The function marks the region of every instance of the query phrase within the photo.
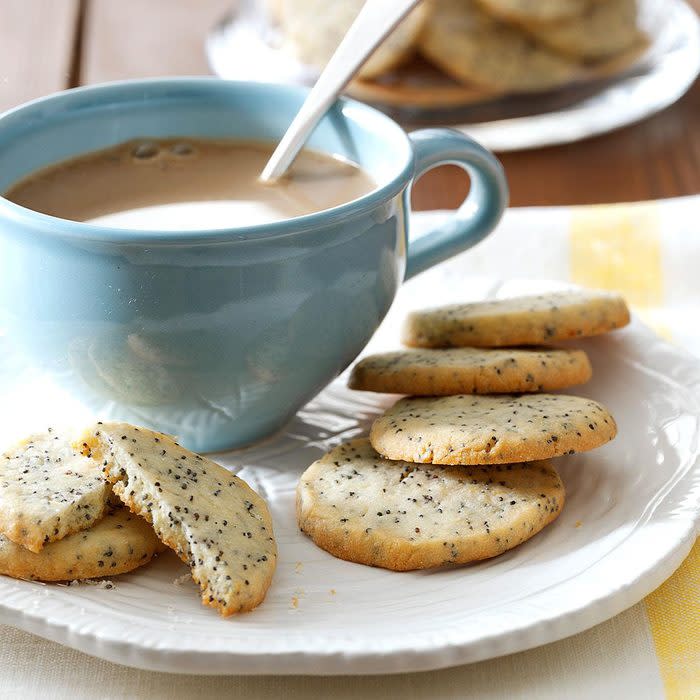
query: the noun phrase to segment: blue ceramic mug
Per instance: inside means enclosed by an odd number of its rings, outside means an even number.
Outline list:
[[[34,212],[0,197],[0,321],[14,344],[35,365],[46,370],[104,416],[125,419],[178,435],[184,444],[198,451],[213,451],[248,444],[280,429],[304,403],[356,358],[386,314],[402,281],[477,243],[497,225],[508,200],[503,170],[494,156],[466,136],[448,129],[425,129],[408,135],[387,116],[356,101],[341,99],[329,112],[308,142],[312,149],[344,156],[368,171],[378,184],[377,189],[355,201],[324,211],[275,223],[211,231],[181,232],[120,230],[64,220]],[[132,81],[70,90],[29,103],[0,116],[0,193],[37,168],[135,138],[162,137],[228,138],[274,142],[280,138],[307,94],[301,88],[197,78]],[[462,166],[472,177],[468,200],[446,224],[407,246],[411,182],[427,170],[447,162]]]

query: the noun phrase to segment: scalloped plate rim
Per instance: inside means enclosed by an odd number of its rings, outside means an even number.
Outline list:
[[[604,559],[631,550],[650,536],[648,528],[661,504],[675,509],[662,520],[673,537],[666,533],[663,545],[649,550],[650,558],[621,571],[616,569],[617,580],[595,589],[595,595],[576,601],[564,610],[560,599],[552,612],[541,604],[551,588],[574,587],[582,571],[535,592],[508,602],[497,614],[513,616],[512,608],[525,600],[530,605],[539,604],[539,615],[525,617],[506,629],[499,629],[476,638],[461,636],[458,624],[448,624],[438,630],[416,631],[362,648],[337,635],[328,635],[322,642],[312,635],[295,635],[284,650],[279,642],[264,649],[257,647],[245,648],[245,641],[220,638],[219,650],[198,648],[175,633],[170,635],[143,626],[128,636],[121,629],[130,624],[127,615],[102,628],[98,612],[92,610],[88,628],[75,615],[82,603],[79,596],[68,605],[50,595],[51,586],[46,589],[46,610],[35,604],[43,585],[0,577],[0,620],[100,658],[144,669],[182,673],[217,674],[309,674],[320,675],[393,673],[435,669],[478,661],[520,651],[581,632],[627,609],[653,590],[674,572],[692,548],[700,518],[700,503],[688,502],[688,484],[696,484],[692,494],[700,493],[700,459],[689,460],[682,474],[673,473],[657,490],[624,538],[585,568],[610,566]],[[645,352],[661,352],[674,361],[672,376],[667,372],[668,365],[650,368],[669,382],[678,383],[677,372],[700,387],[700,363],[688,353],[662,340],[637,321],[618,337],[630,336],[630,343],[644,342]],[[682,415],[700,416],[700,400],[686,386]],[[32,595],[35,599],[32,607],[24,605]],[[205,632],[195,631],[195,642]],[[618,345],[624,358],[625,343]],[[85,607],[99,605],[90,600]],[[339,383],[331,385],[331,395]],[[147,570],[132,576],[147,575]],[[693,432],[696,446],[698,432]]]

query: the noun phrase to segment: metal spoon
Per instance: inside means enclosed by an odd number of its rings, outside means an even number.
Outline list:
[[[363,7],[314,86],[262,172],[260,179],[264,182],[271,182],[282,176],[290,166],[316,126],[343,89],[375,49],[394,29],[407,14],[418,4],[421,0],[366,0]]]

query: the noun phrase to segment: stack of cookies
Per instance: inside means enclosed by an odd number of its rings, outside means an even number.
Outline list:
[[[429,103],[429,87],[434,87],[435,99],[477,100],[506,93],[543,91],[586,79],[609,76],[622,70],[638,59],[648,42],[639,26],[638,0],[433,0],[423,0],[362,68],[359,80],[350,85],[350,92],[361,98],[400,103],[402,95],[408,101]],[[304,63],[320,70],[327,62],[363,5],[364,0],[265,0],[270,21],[278,30],[282,48]],[[432,81],[426,63],[445,81]],[[462,91],[447,89],[450,82],[463,87]],[[425,96],[418,88],[425,84]]]
[[[513,299],[457,305],[410,314],[404,326],[403,340],[411,349],[366,357],[355,366],[348,383],[353,389],[406,395],[374,422],[369,437],[340,445],[308,468],[297,487],[298,525],[322,548],[339,558],[398,571],[466,563],[495,556],[524,542],[557,518],[565,502],[564,486],[551,459],[599,447],[616,437],[616,420],[601,404],[586,398],[551,392],[586,382],[593,371],[583,350],[544,344],[606,333],[629,323],[629,312],[622,297],[604,292],[580,290]]]
[[[256,607],[265,598],[275,567],[277,553],[271,518],[265,502],[247,484],[221,466],[181,447],[169,436],[124,423],[98,424],[87,429],[82,437],[74,441],[53,430],[28,437],[0,457],[0,573],[17,578],[44,581],[67,581],[108,577],[127,572],[148,563],[155,555],[171,547],[190,568],[193,580],[200,584],[202,601],[225,616]]]

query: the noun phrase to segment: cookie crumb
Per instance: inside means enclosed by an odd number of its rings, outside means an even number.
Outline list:
[[[81,580],[74,580],[70,581],[68,585],[71,587],[77,587],[75,586],[85,585],[95,587],[100,589],[107,590],[116,589],[116,585],[113,581],[103,579],[99,580],[89,579],[83,579]]]
[[[575,524],[576,529],[577,528],[580,528],[582,525],[583,524],[581,520],[577,520]]]
[[[192,580],[191,573],[187,573],[180,576],[173,580],[173,585],[177,586],[181,586],[185,584],[187,582]]]

